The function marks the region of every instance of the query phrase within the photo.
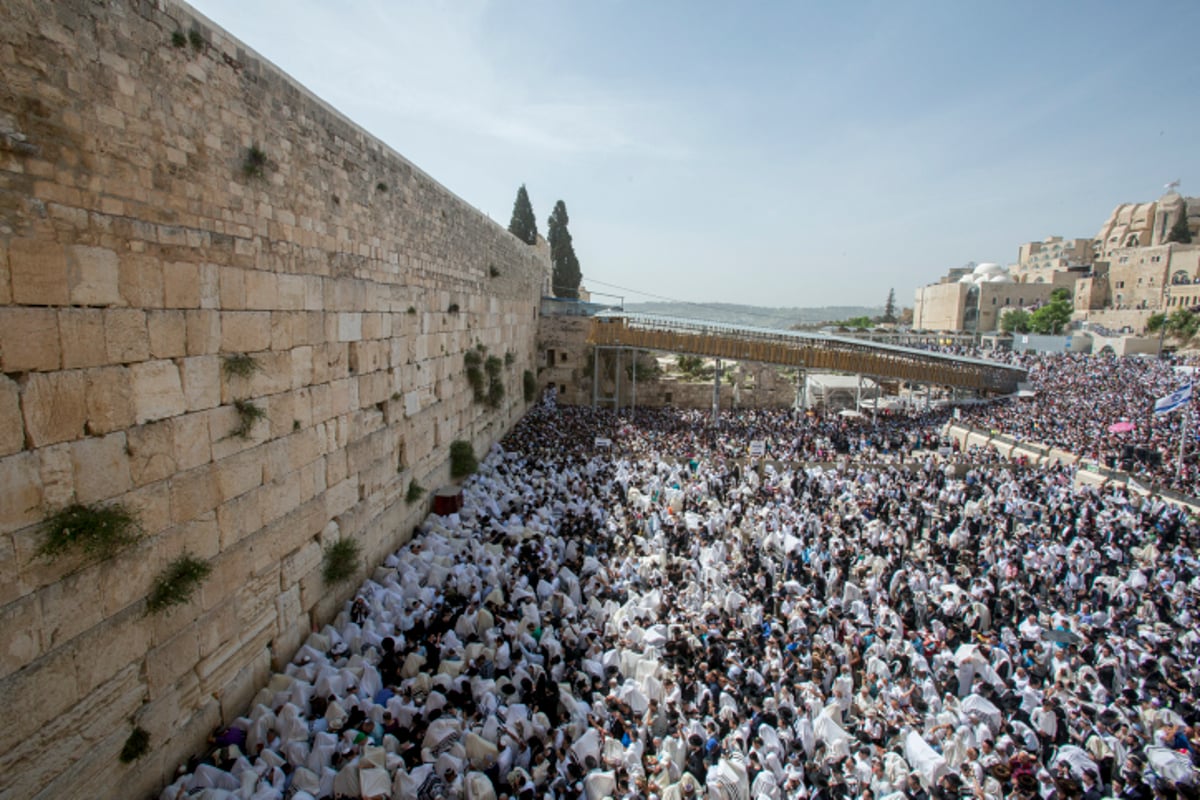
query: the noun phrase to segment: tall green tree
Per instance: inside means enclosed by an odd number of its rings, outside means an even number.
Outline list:
[[[536,220],[525,185],[523,183],[518,190],[513,209],[512,216],[508,230],[522,241],[530,245],[536,244],[538,234]]]
[[[894,287],[889,292],[881,321],[885,323],[896,323],[895,304],[895,298]]]
[[[549,218],[547,238],[551,251],[553,291],[556,297],[578,299],[582,275],[580,266],[573,247],[572,237],[567,227],[569,220],[564,201],[558,200]]]
[[[1073,309],[1069,291],[1059,288],[1052,292],[1050,301],[1032,313],[1029,319],[1030,326],[1035,333],[1048,335],[1061,333],[1069,322]]]
[[[1188,244],[1192,242],[1192,237],[1187,223],[1188,209],[1185,200],[1181,205],[1180,212],[1168,234],[1167,242],[1173,242],[1177,243]]]
[[[1000,324],[1002,331],[1008,333],[1029,333],[1031,329],[1030,320],[1030,314],[1026,310],[1018,308],[1007,312],[1001,317]]]

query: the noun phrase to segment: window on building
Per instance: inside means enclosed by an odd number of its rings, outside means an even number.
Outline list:
[[[546,360],[547,366],[553,366],[555,362],[555,350],[552,348],[546,350]]]
[[[1184,285],[1190,283],[1188,275],[1185,270],[1179,270],[1172,274],[1171,279],[1172,285]]]

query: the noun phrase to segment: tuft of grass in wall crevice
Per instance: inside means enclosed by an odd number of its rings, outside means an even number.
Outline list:
[[[450,474],[452,478],[456,479],[468,476],[476,472],[478,468],[478,462],[470,442],[463,440],[456,440],[451,443],[449,451],[450,463]]]
[[[90,556],[97,556],[102,559],[110,558],[121,549],[135,541],[143,533],[137,514],[126,505],[119,503],[104,505],[94,504],[90,505],[75,503],[53,513],[42,522],[41,528],[43,539],[38,551],[41,556],[53,559],[73,549],[79,549]]]
[[[197,588],[211,573],[212,567],[210,563],[186,553],[172,561],[156,579],[147,600],[146,614],[158,613],[172,606],[183,604],[189,601]]]
[[[259,362],[252,355],[242,353],[223,356],[222,369],[227,378],[237,377],[242,378],[249,378],[261,369]]]
[[[238,415],[239,423],[230,433],[230,437],[246,439],[250,438],[253,427],[258,421],[266,417],[266,411],[259,406],[248,400],[236,400],[233,405]]]
[[[418,501],[424,495],[427,490],[414,480],[410,482],[406,492],[405,499],[407,504],[412,504]]]
[[[256,144],[251,144],[245,154],[242,167],[242,172],[246,177],[259,178],[264,177],[268,160],[265,152]]]
[[[328,545],[324,548],[322,576],[326,584],[335,584],[350,578],[357,570],[361,547],[357,541],[347,538],[343,538]]]
[[[149,732],[139,726],[135,726],[125,741],[122,748],[119,758],[122,763],[131,763],[139,759],[149,751],[150,739]]]

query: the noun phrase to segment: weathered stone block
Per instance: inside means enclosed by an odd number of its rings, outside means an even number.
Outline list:
[[[176,425],[183,417],[174,420],[157,422],[131,428],[127,432],[131,478],[135,486],[142,486],[168,478],[176,471],[177,467],[175,456],[174,433]]]
[[[250,270],[245,273],[245,307],[249,309],[272,310],[278,308],[278,287],[276,274],[259,270]]]
[[[0,606],[0,629],[5,631],[4,647],[0,647],[0,679],[4,678],[32,662],[43,654],[41,606],[38,596],[34,594],[28,594],[16,601]]]
[[[42,641],[46,651],[59,647],[103,620],[103,610],[100,600],[99,567],[92,566],[45,587],[38,592],[43,626]]]
[[[62,366],[67,369],[103,366],[109,363],[106,346],[104,323],[104,312],[99,309],[84,309],[64,308],[57,311],[63,361]]]
[[[150,353],[151,358],[175,358],[186,355],[186,325],[184,311],[149,311],[147,319]]]
[[[188,411],[193,411],[217,407],[221,400],[221,382],[222,362],[220,357],[216,355],[184,358],[180,363],[180,368],[186,407]]]
[[[0,374],[0,457],[20,451],[24,446],[25,435],[24,424],[20,408],[20,395],[18,385],[6,376]]]
[[[261,485],[263,478],[263,470],[259,453],[255,451],[244,451],[214,463],[220,502],[224,502],[242,495]]]
[[[58,322],[55,310],[51,308],[34,308],[6,307],[0,309],[0,372],[51,371],[59,368],[62,360],[59,338]]]
[[[115,252],[106,248],[75,245],[69,248],[67,262],[71,304],[89,306],[105,306],[121,304],[122,300],[119,288],[118,256]]]
[[[171,482],[171,499],[172,521],[177,524],[187,522],[217,507],[218,503],[217,488],[211,465],[203,465],[187,472],[174,475]]]
[[[194,625],[189,625],[168,641],[148,652],[146,656],[147,683],[150,689],[160,691],[171,685],[178,679],[193,669],[198,659],[198,640],[197,631]]]
[[[173,418],[169,421],[172,431],[173,450],[176,468],[180,470],[186,470],[209,462],[212,457],[209,428],[211,411],[192,413]]]
[[[87,414],[85,400],[85,380],[83,371],[73,370],[45,374],[32,372],[22,379],[22,408],[27,436],[33,448],[83,437]]]
[[[198,310],[185,312],[187,328],[187,355],[200,355],[211,354],[219,352],[221,344],[221,322],[220,311]]]
[[[94,434],[104,434],[123,429],[134,424],[135,416],[131,371],[125,367],[104,367],[85,371],[87,390],[86,398],[87,412],[87,430]]]
[[[67,269],[66,247],[58,243],[26,238],[17,238],[9,243],[9,268],[12,285],[12,301],[20,304],[53,306],[69,304],[70,296]]]
[[[219,275],[220,308],[227,310],[246,309],[245,286],[245,270],[234,267],[220,267]]]
[[[133,253],[124,255],[119,261],[119,289],[120,295],[126,305],[138,308],[159,308],[163,306],[164,290],[162,265],[158,259],[144,254]]]
[[[131,369],[134,392],[136,419],[138,424],[182,414],[186,408],[178,367],[172,361],[158,360],[133,365]]]
[[[221,316],[221,351],[232,353],[249,353],[269,350],[271,341],[270,313],[261,311],[222,311]]]
[[[109,309],[104,312],[106,351],[109,363],[129,363],[143,361],[149,358],[149,339],[145,312],[137,309]]]
[[[199,265],[185,262],[167,262],[162,265],[163,279],[164,305],[168,308],[192,309],[201,307],[201,278]]]
[[[132,488],[132,481],[126,449],[126,437],[123,431],[100,437],[93,437],[72,443],[72,458],[76,495],[79,502],[88,504],[116,497]]]
[[[4,244],[0,243],[0,305],[7,305],[13,303],[11,277],[8,259],[8,249]]]

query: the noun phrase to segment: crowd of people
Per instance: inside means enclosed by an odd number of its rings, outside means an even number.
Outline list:
[[[1186,415],[1183,410],[1156,416],[1152,410],[1156,399],[1164,397],[1191,380],[1191,364],[1180,358],[1102,357],[1070,353],[1027,355],[1004,354],[999,357],[1027,368],[1033,396],[964,409],[963,420],[980,428],[1000,432],[1021,440],[1058,448],[1103,465],[1128,471],[1153,484],[1200,497],[1200,415]],[[1178,463],[1180,440],[1186,433],[1187,439],[1182,473]],[[977,354],[995,360],[995,352]]]
[[[365,582],[335,622],[313,635],[242,717],[216,734],[211,750],[161,793],[164,800],[192,797],[250,800],[349,798],[624,800],[839,798],[1005,798],[1194,797],[1200,745],[1197,524],[1178,507],[1116,488],[1077,487],[1067,466],[1013,466],[984,451],[953,463],[936,456],[938,418],[859,420],[782,411],[727,412],[715,427],[697,412],[646,409],[622,414],[547,403],[529,412],[466,484],[461,511],[431,518]],[[771,441],[770,464],[746,459],[748,439]],[[1089,371],[1068,358],[1056,366]]]

